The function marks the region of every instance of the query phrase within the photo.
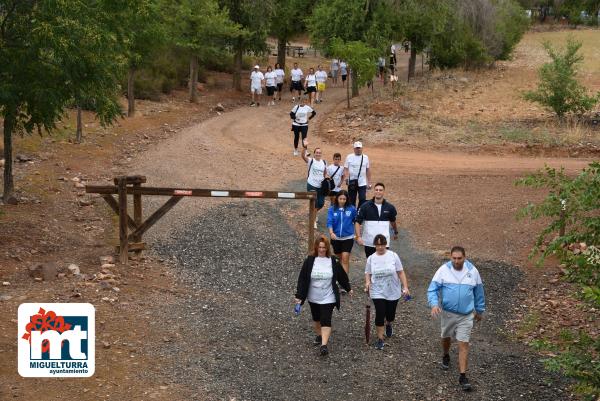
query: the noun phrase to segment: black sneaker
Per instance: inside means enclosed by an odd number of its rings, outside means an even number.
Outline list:
[[[316,336],[313,342],[313,344],[314,346],[321,345],[322,341],[322,336],[318,335],[320,336]]]
[[[472,387],[467,378],[465,377],[467,376],[460,376],[459,379],[459,383],[463,391],[471,391]]]
[[[385,327],[385,334],[387,338],[392,337],[393,333],[393,328],[391,323],[387,323]]]
[[[327,356],[329,353],[327,345],[321,345],[320,350],[320,355],[323,356]]]
[[[441,366],[442,370],[448,370],[450,365],[450,358],[449,354],[445,354],[442,359]]]

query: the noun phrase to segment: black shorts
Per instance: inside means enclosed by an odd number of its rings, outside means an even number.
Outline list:
[[[274,92],[275,94],[276,87],[272,86],[267,86],[266,88],[268,97],[269,96],[273,96]]]
[[[301,91],[303,90],[303,86],[301,81],[293,81],[291,82],[290,91],[296,90]]]
[[[332,239],[331,244],[336,255],[346,252],[351,253],[353,247],[354,241],[353,237],[349,239],[343,240],[333,240]]]
[[[277,83],[277,92],[281,92],[282,91],[283,83]]]
[[[308,86],[307,89],[307,93],[316,93],[317,91],[317,90],[316,86]]]
[[[383,66],[379,66],[379,72],[381,76],[384,72],[385,70],[385,67]]]
[[[294,134],[302,134],[302,138],[306,138],[308,130],[308,125],[301,126],[292,124],[292,132],[294,132]]]
[[[342,81],[346,81],[347,75],[348,74],[343,74],[345,75],[341,75],[342,79]]]

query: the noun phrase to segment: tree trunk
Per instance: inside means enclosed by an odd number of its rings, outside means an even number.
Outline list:
[[[278,38],[277,53],[277,63],[279,63],[280,64],[282,69],[285,70],[286,52],[286,50],[287,38]]]
[[[76,129],[76,143],[81,143],[82,141],[82,112],[81,108],[78,104],[77,107],[77,116],[76,120],[77,124]]]
[[[415,74],[416,61],[417,53],[416,49],[412,46],[411,45],[410,54],[409,65],[408,74],[408,78],[410,81],[410,78],[414,78]]]
[[[347,102],[347,107],[349,110],[350,106],[350,86],[347,82],[346,86]]]
[[[239,38],[235,46],[234,53],[234,61],[233,84],[233,88],[241,92],[242,90],[241,80],[242,60],[243,55],[242,42]]]
[[[3,200],[6,204],[13,193],[14,187],[12,169],[13,162],[12,151],[12,134],[15,126],[16,118],[16,111],[14,112],[6,112],[5,114],[3,134],[4,134],[4,158],[5,162],[4,169]]]
[[[198,58],[196,55],[192,55],[190,62],[190,66],[189,89],[189,98],[191,103],[197,103],[198,98],[197,95],[198,71]]]
[[[350,75],[352,90],[352,96],[353,98],[358,96],[359,94],[358,81],[356,75],[356,70],[351,68]]]
[[[135,68],[130,66],[128,73],[127,93],[128,103],[128,116],[133,117],[135,113],[135,101],[134,88]]]

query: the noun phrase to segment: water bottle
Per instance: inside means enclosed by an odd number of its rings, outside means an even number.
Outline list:
[[[301,312],[302,306],[300,303],[297,303],[294,308],[294,312],[297,317]]]

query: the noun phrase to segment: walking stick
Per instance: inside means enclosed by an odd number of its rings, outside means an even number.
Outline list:
[[[371,309],[369,293],[368,291],[366,292],[367,296],[367,300],[368,300],[365,306],[365,328],[364,326],[365,334],[365,339],[367,346],[370,342],[371,326]]]

